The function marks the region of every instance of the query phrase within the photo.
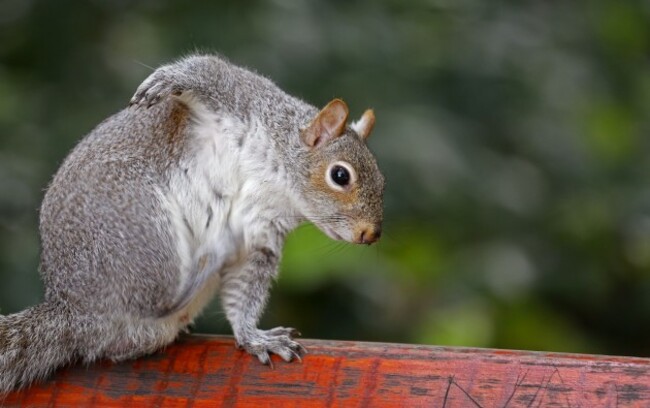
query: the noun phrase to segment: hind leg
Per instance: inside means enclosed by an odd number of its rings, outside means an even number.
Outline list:
[[[170,324],[169,320],[154,318],[130,318],[126,317],[91,329],[92,337],[85,335],[85,339],[92,339],[81,348],[80,354],[87,363],[99,359],[109,359],[117,362],[131,359],[150,354],[173,342],[179,333],[179,326]]]

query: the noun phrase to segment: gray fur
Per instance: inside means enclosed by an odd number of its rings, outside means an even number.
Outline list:
[[[318,109],[281,91],[271,81],[216,56],[194,55],[158,69],[140,85],[129,106],[100,124],[74,148],[52,180],[41,207],[40,228],[42,247],[40,270],[45,287],[44,302],[17,314],[0,317],[0,394],[48,376],[57,367],[79,359],[89,363],[102,357],[118,361],[150,353],[169,343],[193,320],[217,290],[238,344],[269,365],[271,352],[290,362],[304,353],[304,348],[293,340],[296,330],[282,327],[264,331],[257,328],[277,268],[286,233],[307,219],[327,232],[354,242],[371,243],[377,239],[382,218],[383,177],[362,138],[349,127],[337,137],[319,147],[306,146],[301,136],[320,116]],[[334,193],[325,187],[323,168],[340,159],[355,166],[358,182],[348,193]]]

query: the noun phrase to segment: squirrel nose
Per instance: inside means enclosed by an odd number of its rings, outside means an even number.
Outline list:
[[[381,225],[368,225],[370,226],[365,226],[360,229],[357,235],[357,240],[356,238],[357,243],[362,244],[371,244],[377,242],[381,236]]]

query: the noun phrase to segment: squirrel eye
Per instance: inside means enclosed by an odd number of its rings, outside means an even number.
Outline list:
[[[343,187],[349,184],[350,180],[350,175],[347,169],[342,166],[337,165],[332,168],[330,172],[331,179],[338,185]]]
[[[328,168],[325,175],[326,180],[329,187],[336,191],[345,191],[348,187],[356,182],[357,176],[353,167],[348,163],[344,161],[338,161],[331,164]]]

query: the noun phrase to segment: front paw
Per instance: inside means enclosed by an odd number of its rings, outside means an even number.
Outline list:
[[[301,361],[301,356],[306,353],[306,349],[300,344],[292,339],[300,334],[298,331],[292,328],[277,327],[269,330],[261,330],[257,329],[253,334],[246,336],[238,343],[239,347],[243,348],[249,353],[256,356],[261,363],[272,366],[272,362],[270,357],[270,353],[279,355],[284,361],[289,362],[295,359]]]
[[[140,85],[131,99],[129,105],[144,105],[148,107],[158,103],[164,98],[170,95],[178,96],[184,91],[178,82],[178,73],[174,73],[171,69],[162,67],[153,73]]]

